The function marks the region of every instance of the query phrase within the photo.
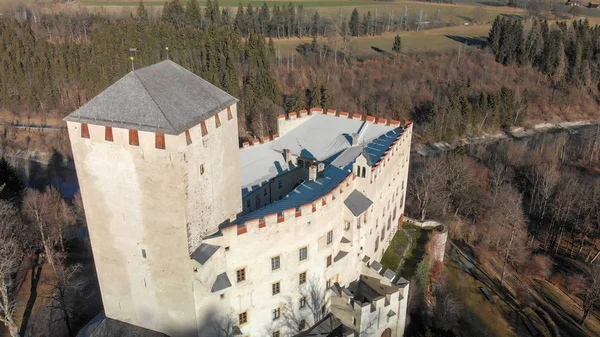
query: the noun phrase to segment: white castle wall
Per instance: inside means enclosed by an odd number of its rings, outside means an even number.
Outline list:
[[[276,330],[286,333],[281,320],[272,321],[272,310],[283,307],[289,298],[297,311],[297,315],[312,324],[312,316],[308,308],[298,309],[299,300],[306,285],[299,285],[299,273],[306,271],[309,278],[317,278],[323,288],[328,280],[346,285],[359,278],[363,264],[361,260],[366,255],[378,261],[389,244],[404,209],[403,205],[406,175],[408,155],[410,151],[410,136],[411,124],[407,127],[368,178],[359,178],[352,173],[330,193],[308,204],[301,206],[299,210],[290,209],[280,214],[274,214],[223,229],[223,235],[204,241],[221,247],[205,265],[197,264],[194,287],[199,322],[209,317],[213,309],[220,308],[219,315],[231,315],[236,322],[240,312],[248,312],[249,323],[240,326],[244,336],[269,336]],[[342,202],[356,187],[374,201],[366,222],[360,217],[360,229],[357,225],[358,220],[349,212]],[[225,271],[233,286],[212,294],[211,288],[217,276]],[[404,310],[394,317],[389,326],[395,331],[404,331],[405,300],[403,305],[398,303],[395,310]],[[345,257],[327,267],[326,262],[327,256],[335,257],[339,251],[348,252]],[[246,268],[246,281],[236,283],[236,270]],[[275,271],[271,270],[271,257],[280,256],[281,268]],[[299,249],[303,247],[308,247],[308,260],[299,261]],[[273,297],[271,285],[275,282],[281,282],[281,293]],[[326,235],[329,230],[334,231],[332,244],[326,244]],[[385,223],[386,228],[382,241],[380,232]],[[378,250],[374,251],[375,239],[379,239]],[[347,238],[351,243],[340,243],[342,237]],[[390,218],[390,230],[387,229],[387,218]],[[352,223],[346,230],[345,221]],[[392,216],[396,207],[396,217]],[[388,210],[387,201],[391,204]]]

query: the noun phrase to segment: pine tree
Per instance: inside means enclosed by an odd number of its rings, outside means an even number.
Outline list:
[[[355,7],[351,15],[349,25],[350,31],[352,36],[359,36],[360,34],[360,20],[358,11]]]
[[[143,0],[140,0],[137,11],[138,20],[143,23],[148,24],[149,22],[149,16],[147,11],[142,1]]]
[[[394,39],[393,47],[392,50],[397,54],[399,54],[401,51],[401,37],[398,35],[396,35]]]
[[[247,28],[245,24],[245,18],[244,9],[241,2],[240,2],[238,6],[238,7],[234,21],[234,28],[238,30],[242,35],[246,35],[247,33]]]
[[[165,4],[163,8],[161,20],[177,27],[182,27],[185,23],[185,11],[179,0],[173,0]]]
[[[189,25],[196,27],[200,27],[201,23],[201,20],[200,7],[198,3],[198,0],[190,0],[187,4],[185,10],[185,16],[186,24]]]

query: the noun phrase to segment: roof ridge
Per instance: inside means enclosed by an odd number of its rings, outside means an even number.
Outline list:
[[[158,103],[144,84],[140,77],[139,77],[135,71],[134,69],[132,72],[140,83],[146,92],[165,119],[172,129],[175,129],[175,127],[165,114],[162,108]]]

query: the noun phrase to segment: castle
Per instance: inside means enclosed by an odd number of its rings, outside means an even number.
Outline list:
[[[140,335],[281,337],[317,331],[319,336],[403,336],[409,285],[405,279],[394,280],[394,271],[383,271],[379,262],[400,223],[404,208],[412,128],[413,124],[318,108],[278,116],[278,134],[239,146],[236,99],[169,60],[130,72],[66,118],[106,316],[102,330],[142,329]]]

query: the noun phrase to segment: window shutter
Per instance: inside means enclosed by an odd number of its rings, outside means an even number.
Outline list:
[[[165,149],[165,136],[164,134],[156,133],[155,136],[155,148],[158,149]]]
[[[139,146],[138,130],[129,130],[129,145],[138,146]]]
[[[105,129],[105,141],[108,141],[113,142],[113,136],[112,127],[108,126],[106,126]]]
[[[88,125],[89,124],[82,123],[81,126],[81,137],[84,138],[90,138],[89,130]]]

